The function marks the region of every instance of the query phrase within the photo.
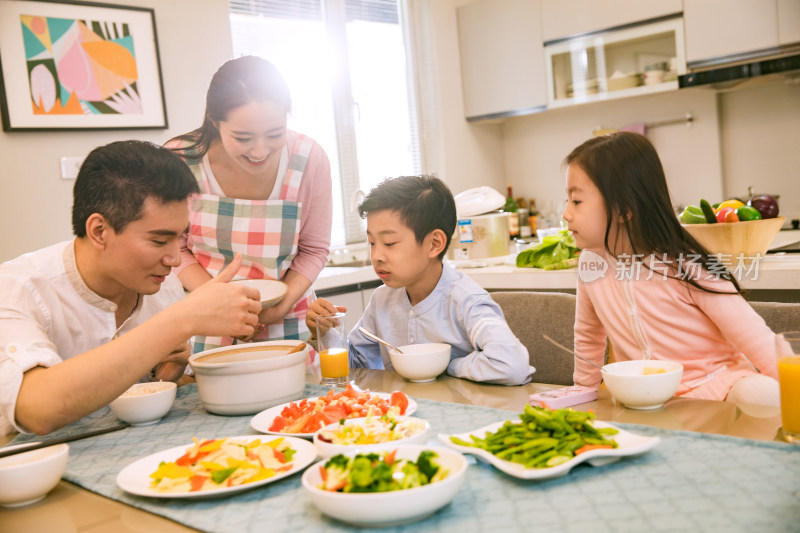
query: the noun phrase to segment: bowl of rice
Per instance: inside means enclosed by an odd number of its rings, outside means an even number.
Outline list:
[[[109,404],[111,411],[120,419],[134,426],[143,426],[157,423],[162,417],[168,413],[176,398],[177,386],[174,382],[154,382],[150,383],[136,383]]]

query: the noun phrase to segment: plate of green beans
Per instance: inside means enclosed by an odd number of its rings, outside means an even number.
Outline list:
[[[617,428],[610,424],[596,420],[593,413],[568,409],[551,409],[526,405],[518,420],[508,420],[494,423],[467,433],[449,435],[439,434],[438,439],[447,446],[463,453],[473,454],[507,474],[522,479],[546,479],[566,475],[575,466],[584,462],[594,466],[600,466],[617,461],[623,457],[640,455],[647,452],[659,444],[660,438],[641,435]]]

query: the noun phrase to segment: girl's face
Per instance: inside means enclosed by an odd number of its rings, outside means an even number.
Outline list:
[[[251,174],[260,174],[270,168],[277,168],[282,149],[286,145],[287,111],[270,100],[262,102],[251,102],[231,110],[225,120],[218,123],[221,143],[225,152],[238,167]]]
[[[605,248],[605,236],[607,225],[606,203],[598,188],[581,167],[573,163],[568,166],[566,174],[566,183],[568,202],[562,216],[568,223],[568,227],[572,232],[578,246],[582,249],[601,250]],[[615,230],[609,234],[610,240],[615,234]],[[608,242],[613,251],[613,242]]]

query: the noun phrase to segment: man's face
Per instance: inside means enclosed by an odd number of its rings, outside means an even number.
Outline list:
[[[110,229],[106,247],[103,254],[103,272],[105,277],[119,285],[124,289],[135,291],[142,294],[153,294],[157,292],[172,268],[180,265],[180,238],[188,225],[188,206],[185,200],[163,203],[149,196],[142,206],[142,217],[130,223],[118,233]]]

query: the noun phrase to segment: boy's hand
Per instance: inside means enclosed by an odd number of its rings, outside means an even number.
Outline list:
[[[311,338],[316,339],[316,330],[317,322],[316,320],[319,315],[326,315],[341,312],[346,312],[346,306],[336,306],[324,298],[317,298],[309,307],[306,317],[306,324],[311,333]]]
[[[179,304],[183,304],[181,311],[186,314],[179,319],[189,319],[192,325],[192,335],[197,334],[211,336],[231,336],[238,337],[254,335],[258,324],[258,315],[261,310],[259,290],[239,284],[228,283],[238,271],[241,264],[241,255],[237,253],[234,259],[217,277],[202,285],[192,292]]]
[[[184,373],[191,352],[190,345],[186,342],[182,342],[168,355],[152,369],[150,376],[151,381],[177,381]]]

